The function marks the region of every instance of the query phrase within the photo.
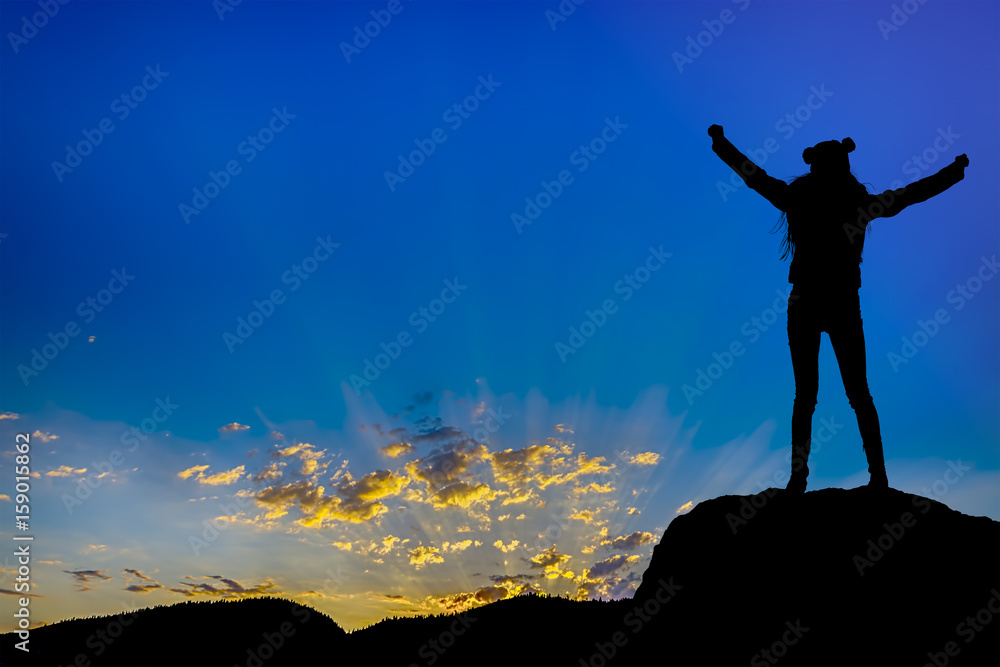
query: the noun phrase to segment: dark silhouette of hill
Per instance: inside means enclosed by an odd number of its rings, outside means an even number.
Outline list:
[[[98,629],[107,628],[111,617],[68,621],[31,632],[31,648],[47,652],[15,663],[69,665],[84,651],[92,664],[210,664],[258,667],[289,664],[368,665],[697,665],[987,665],[1000,665],[1000,524],[986,517],[969,517],[930,499],[891,490],[881,493],[864,487],[851,490],[831,489],[795,494],[773,489],[751,496],[725,496],[704,502],[670,522],[633,599],[605,602],[530,595],[495,602],[461,614],[388,619],[347,635],[323,613],[276,598],[222,603],[188,603],[142,611],[100,657],[85,643]],[[269,657],[258,650],[285,623],[295,631]],[[15,635],[3,635],[3,655],[12,657]]]
[[[651,625],[650,630],[671,634],[669,658],[682,664],[911,665],[935,664],[929,655],[938,654],[938,665],[1000,665],[1000,523],[985,517],[969,517],[933,500],[893,490],[881,493],[863,487],[851,490],[825,489],[798,496],[774,489],[752,496],[725,496],[702,503],[672,522],[655,551],[634,599],[650,600],[660,579],[671,578],[684,587]],[[653,643],[637,644],[622,657],[637,663],[665,654]],[[965,620],[985,610],[980,619],[992,619],[977,631]],[[760,654],[787,638],[789,644],[772,652],[774,663]],[[956,656],[945,653],[948,642],[953,642]]]
[[[613,611],[619,603],[595,601],[574,601],[564,598],[529,594],[503,600],[458,614],[384,621],[349,634],[347,665],[476,665],[487,666],[576,664],[574,648],[585,638],[602,634],[614,615]]]
[[[182,665],[236,665],[252,667],[287,665],[327,665],[347,635],[331,618],[309,607],[279,598],[263,597],[231,601],[201,601],[149,608],[107,616],[68,620],[30,631],[29,654],[15,649],[16,633],[3,634],[1,646],[5,664],[48,665],[145,665],[171,667]]]

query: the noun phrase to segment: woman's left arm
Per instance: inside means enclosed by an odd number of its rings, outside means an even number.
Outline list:
[[[922,202],[943,192],[960,181],[964,179],[964,169],[969,163],[967,155],[963,154],[956,158],[954,162],[944,167],[935,174],[916,181],[905,187],[894,190],[887,190],[880,195],[871,197],[872,201],[869,205],[869,209],[883,208],[881,215],[871,215],[872,211],[868,211],[871,217],[890,217],[894,216],[910,205]],[[874,206],[878,203],[879,207]]]

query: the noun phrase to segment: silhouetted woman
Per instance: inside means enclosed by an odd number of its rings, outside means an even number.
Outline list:
[[[964,178],[964,168],[970,163],[964,154],[932,176],[917,181],[904,188],[873,195],[851,174],[848,155],[856,146],[851,139],[824,141],[804,150],[803,157],[811,172],[788,183],[770,176],[733,146],[723,135],[723,127],[713,124],[709,129],[713,151],[743,178],[744,182],[780,210],[787,224],[782,259],[791,256],[789,281],[793,286],[788,303],[788,333],[795,383],[795,395],[793,407],[791,476],[786,489],[798,493],[805,492],[812,417],[817,400],[820,333],[826,330],[836,355],[847,396],[856,414],[871,477],[869,488],[888,489],[878,417],[867,383],[864,338],[858,293],[861,283],[860,266],[866,230],[874,218],[894,216],[906,207],[937,195]]]

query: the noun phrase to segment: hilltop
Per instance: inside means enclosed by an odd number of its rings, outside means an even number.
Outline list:
[[[475,665],[747,665],[967,665],[1000,664],[1000,524],[986,517],[969,517],[931,499],[892,490],[881,494],[862,489],[825,489],[794,497],[774,488],[751,496],[727,496],[705,501],[671,522],[657,546],[634,599],[584,602],[530,595],[507,599],[454,615],[389,619],[349,634],[324,614],[286,600],[267,598],[220,603],[187,603],[138,611],[124,624],[125,615],[66,621],[32,631],[31,647],[40,651],[21,664],[77,664],[82,653],[90,664],[205,665]],[[97,633],[107,632],[118,622],[118,638],[104,643]],[[13,655],[14,634],[3,635],[4,656]]]

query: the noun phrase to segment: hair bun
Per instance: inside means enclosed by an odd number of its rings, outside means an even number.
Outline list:
[[[853,152],[856,147],[855,142],[849,137],[842,140],[841,143],[848,153]]]
[[[811,165],[813,160],[814,154],[814,147],[809,147],[804,150],[802,156],[804,161],[806,165]]]

